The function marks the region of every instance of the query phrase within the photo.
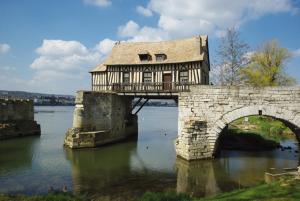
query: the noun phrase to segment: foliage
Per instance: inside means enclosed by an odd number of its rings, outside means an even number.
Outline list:
[[[299,180],[292,178],[283,178],[276,182],[268,184],[261,184],[257,186],[241,190],[238,190],[227,193],[222,194],[218,196],[210,198],[195,199],[194,201],[229,201],[227,200],[234,201],[241,201],[239,200],[248,201],[252,201],[256,200],[265,201],[295,201],[300,199],[300,184]]]
[[[287,49],[281,47],[277,41],[273,40],[263,44],[259,50],[252,54],[249,65],[244,68],[240,69],[240,74],[245,84],[249,84],[255,87],[274,86],[284,86],[291,85],[295,84],[295,79],[287,75],[284,70],[285,65],[287,61],[291,55]]]
[[[240,80],[239,71],[241,67],[245,66],[248,62],[248,58],[246,57],[249,47],[246,43],[241,40],[239,34],[234,27],[226,30],[227,31],[225,36],[221,38],[220,44],[218,48],[218,60],[217,65],[214,66],[212,70],[212,77],[214,84],[223,85],[240,85]]]
[[[192,197],[191,199],[188,195],[182,194],[178,194],[174,192],[159,193],[147,192],[141,198],[136,201],[192,201]]]
[[[24,196],[26,195],[8,195],[0,194],[0,201],[84,201],[87,199],[80,198],[73,195],[69,193],[51,193],[47,195],[46,195]]]
[[[249,117],[248,118],[248,123],[244,122],[244,118],[239,119],[231,123],[230,129],[238,129],[239,134],[240,133],[245,133],[250,132],[255,133],[260,135],[266,139],[273,140],[277,142],[292,137],[287,135],[288,134],[292,134],[292,131],[287,127],[280,121],[272,118],[271,117],[257,116],[251,116]],[[246,125],[244,124],[249,124],[248,127],[249,125],[248,131],[247,131],[242,127]],[[252,127],[249,126],[251,125]]]
[[[265,201],[295,201],[300,200],[300,181],[296,179],[287,177],[288,178],[283,178],[276,182],[268,184],[261,184],[257,186],[225,193],[217,196],[205,198],[190,198],[186,195],[173,193],[148,193],[150,192],[145,193],[143,197],[138,201],[186,201],[184,200],[191,201],[242,201],[240,200],[247,201],[252,201],[256,200]]]

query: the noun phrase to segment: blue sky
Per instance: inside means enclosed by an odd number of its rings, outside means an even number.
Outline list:
[[[273,39],[278,39],[281,45],[289,49],[294,54],[287,65],[287,72],[300,82],[300,0],[222,0],[163,0],[36,0],[0,0],[0,89],[7,90],[21,90],[50,93],[73,94],[78,89],[90,89],[90,76],[88,72],[108,54],[115,41],[154,41],[188,37],[200,34],[209,34],[210,55],[213,61],[216,56],[216,50],[220,37],[228,27],[236,26],[243,40],[249,44],[254,51],[262,42]]]

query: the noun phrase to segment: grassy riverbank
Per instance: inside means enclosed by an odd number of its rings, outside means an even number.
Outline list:
[[[287,139],[294,139],[295,137],[291,130],[287,127],[281,122],[275,119],[269,117],[257,116],[250,116],[250,117],[238,119],[230,124],[226,133],[220,136],[220,149],[236,150],[257,151],[271,150],[276,148],[280,148],[280,142]]]
[[[200,198],[193,198],[185,194],[177,194],[173,192],[161,193],[155,193],[147,192],[139,199],[136,201],[251,201],[255,200],[264,201],[296,201],[300,200],[300,179],[290,178],[286,177],[276,182],[269,184],[261,184],[254,187],[237,190],[230,192],[224,193],[214,197]],[[22,195],[12,196],[0,194],[0,201],[84,201],[88,199],[76,197],[71,194],[67,193],[57,193],[55,194],[50,194],[43,196],[24,196]]]
[[[222,194],[214,197],[206,198],[192,198],[186,195],[177,195],[174,193],[145,193],[142,198],[137,201],[241,201],[239,200],[248,201],[258,200],[263,201],[293,201],[300,200],[300,182],[298,179],[290,178],[284,178],[279,181],[269,184],[261,184],[257,186],[240,190],[238,190]]]
[[[239,119],[233,122],[229,125],[229,132],[233,131],[237,133],[252,133],[257,134],[261,136],[266,139],[272,140],[278,142],[287,139],[293,138],[295,137],[292,131],[282,123],[282,122],[275,119],[269,117],[259,116],[251,116],[247,118],[248,121],[244,118]]]
[[[12,195],[0,194],[0,201],[85,201],[86,199],[78,197],[75,196],[70,193],[51,193],[47,195],[25,196],[26,195]]]

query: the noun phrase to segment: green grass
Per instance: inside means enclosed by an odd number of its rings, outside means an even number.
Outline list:
[[[293,201],[300,200],[300,182],[299,180],[291,179],[285,179],[287,178],[283,179],[283,180],[269,184],[262,184],[255,187],[250,188],[242,190],[232,191],[234,192],[225,193],[215,197],[209,198],[195,199],[198,201],[229,201],[227,200],[233,201],[237,201],[241,200],[246,201],[252,201],[256,200],[265,201],[273,201],[286,200]]]
[[[240,133],[245,133],[249,132],[258,134],[267,139],[273,140],[277,142],[294,137],[294,136],[291,130],[287,127],[281,121],[274,119],[270,117],[258,116],[251,116],[249,117],[248,118],[248,122],[245,122],[243,118],[237,120],[231,123],[229,127],[229,130],[236,130]],[[249,129],[247,130],[244,129],[247,125]]]
[[[257,186],[225,193],[213,197],[201,198],[193,198],[185,194],[178,194],[174,192],[159,193],[147,192],[139,199],[136,201],[256,201],[295,201],[300,200],[300,180],[289,177],[285,177],[276,182],[269,184],[261,184]],[[69,193],[52,193],[54,194],[43,195],[38,196],[10,195],[0,194],[0,201],[84,201],[88,199],[86,199],[77,197]]]
[[[145,193],[143,197],[137,201],[256,201],[296,201],[300,200],[300,180],[285,178],[281,180],[270,184],[261,184],[257,186],[245,189],[239,190],[234,191],[222,194],[214,197],[202,198],[192,198],[182,194],[176,195],[176,193],[148,193],[150,192]]]
[[[84,201],[87,199],[77,197],[73,195],[70,193],[50,193],[52,194],[44,195],[36,195],[32,196],[18,195],[14,195],[0,194],[0,201]]]

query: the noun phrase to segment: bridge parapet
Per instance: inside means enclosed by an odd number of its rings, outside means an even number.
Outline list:
[[[178,128],[179,135],[176,144],[176,149],[177,155],[189,160],[205,158],[211,158],[216,151],[218,138],[223,129],[231,122],[242,117],[254,115],[262,115],[274,117],[284,122],[296,133],[298,138],[300,135],[299,131],[300,125],[300,87],[270,87],[262,88],[240,87],[214,86],[190,86],[190,92],[183,92],[179,93],[178,102],[179,109]],[[198,122],[201,122],[201,125],[205,125],[199,131],[199,127],[193,125]]]

